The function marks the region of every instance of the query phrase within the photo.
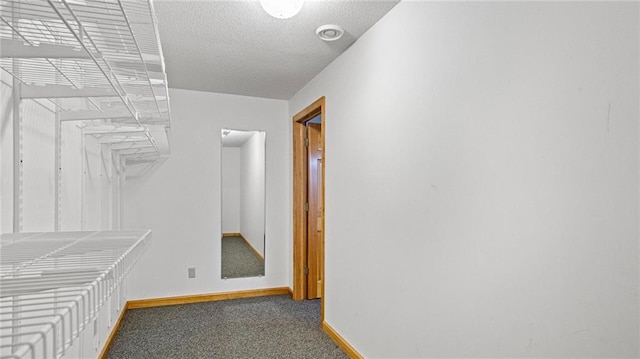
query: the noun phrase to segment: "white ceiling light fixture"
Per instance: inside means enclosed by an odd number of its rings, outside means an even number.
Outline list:
[[[303,0],[260,0],[260,3],[264,10],[270,15],[276,18],[283,19],[287,19],[292,17],[299,13],[302,8],[303,4]]]
[[[321,40],[326,41],[335,41],[341,38],[344,33],[344,29],[341,26],[328,24],[321,26],[316,29],[316,34]]]

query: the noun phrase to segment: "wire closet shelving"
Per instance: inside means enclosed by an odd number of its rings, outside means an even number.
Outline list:
[[[0,70],[14,77],[11,86],[13,104],[14,158],[14,214],[19,218],[22,189],[22,128],[22,101],[35,101],[53,113],[58,127],[55,135],[57,172],[60,162],[60,122],[69,121],[77,124],[83,136],[92,136],[101,146],[101,151],[109,151],[137,177],[146,174],[169,155],[169,132],[171,120],[167,81],[152,0],[0,0]],[[111,310],[123,308],[123,295],[115,295],[113,291],[122,291],[125,277],[150,243],[150,231],[105,231],[87,232],[16,233],[0,235],[0,358],[60,358],[71,351],[85,333],[95,334],[97,325],[106,308],[109,326]],[[93,322],[93,331],[85,330]],[[61,191],[57,182],[56,191]]]
[[[60,121],[81,121],[87,135],[95,136],[100,142],[125,159],[125,166],[140,165],[151,167],[169,154],[168,131],[170,127],[170,110],[166,75],[153,7],[151,0],[0,0],[0,68],[14,77],[14,97],[34,100],[54,108]]]
[[[0,319],[2,326],[0,358],[61,358],[85,328],[96,319],[101,308],[122,282],[135,263],[150,244],[150,231],[103,231],[99,232],[61,232],[2,234],[0,240]]]

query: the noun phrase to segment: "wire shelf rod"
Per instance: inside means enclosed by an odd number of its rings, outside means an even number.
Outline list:
[[[16,271],[29,266],[33,264],[48,258],[57,252],[62,250],[67,247],[72,245],[86,238],[83,238],[85,237],[78,239],[75,241],[66,245],[66,246],[59,248],[56,250],[50,253],[45,254],[28,262],[22,264],[15,269]],[[90,237],[96,234],[92,233],[87,236],[88,239]]]
[[[45,60],[74,87],[78,88],[78,86],[67,76],[65,72],[64,72],[49,59]],[[25,37],[19,32],[7,21],[3,18],[2,17],[2,21],[29,44],[33,46],[33,44]],[[97,108],[99,108],[96,103],[92,101],[94,100],[89,99],[90,102]],[[18,77],[16,76],[14,75],[14,77]]]
[[[89,50],[87,46],[84,42],[81,36],[76,33],[71,25],[61,13],[59,9],[53,4],[52,0],[47,0],[47,1],[60,18],[65,24],[69,30],[74,36],[96,64],[107,80],[113,87],[115,89],[122,101],[133,117],[138,123],[137,114],[135,109],[128,99],[121,92],[117,90],[122,88],[117,79],[117,78],[112,79],[110,75],[103,68],[99,66],[98,61]],[[62,2],[68,10],[70,14],[79,25],[81,23],[70,8],[66,0],[62,0]],[[91,38],[92,37],[87,36],[88,40],[96,47]],[[110,66],[105,62],[107,69],[111,72]]]
[[[139,45],[135,37],[133,37],[133,41],[136,47],[138,55],[145,72],[147,78],[150,78],[148,70]],[[122,5],[121,0],[118,0],[118,4],[123,14],[125,14],[124,19],[132,35],[134,33],[129,20]],[[156,104],[158,112],[160,112],[160,107],[155,96],[153,98]],[[151,93],[153,93],[153,89],[150,82],[147,82],[150,87]]]
[[[31,250],[24,244],[30,244],[34,247],[41,247],[50,252],[46,261],[26,260],[25,263],[34,266],[50,265],[49,270],[54,271],[52,275],[30,276],[26,270],[15,275],[23,275],[21,284],[14,280],[2,279],[3,296],[7,295],[7,289],[21,295],[0,299],[0,318],[4,323],[11,322],[12,334],[3,336],[3,345],[8,339],[22,341],[5,345],[23,345],[39,355],[48,355],[60,357],[92,320],[96,318],[103,304],[108,300],[124,279],[149,244],[150,231],[134,231],[110,232],[68,232],[46,233],[35,235],[0,235],[0,246],[3,254],[27,252],[42,256],[40,252]],[[94,257],[76,267],[77,273],[70,272],[69,269],[59,267],[60,262],[71,257],[73,262],[84,253]],[[29,356],[29,350],[14,352],[17,357]],[[27,329],[39,327],[37,323],[43,324],[40,331]],[[51,314],[51,320],[39,317],[46,314]],[[44,292],[39,290],[52,286],[56,287]],[[51,249],[59,244],[59,249]],[[46,283],[47,277],[52,279]],[[7,319],[7,314],[13,317]],[[27,333],[20,332],[26,329]]]
[[[0,38],[10,40],[21,39],[25,46],[56,45],[64,47],[48,47],[41,50],[21,50],[20,45],[16,45],[15,55],[26,57],[9,60],[5,58],[0,59],[0,68],[18,79],[20,83],[38,86],[50,84],[67,84],[78,89],[88,86],[109,87],[115,89],[114,98],[99,98],[87,97],[90,93],[86,91],[77,95],[84,95],[85,101],[80,101],[76,98],[62,99],[47,99],[53,106],[44,107],[69,111],[82,110],[94,111],[93,117],[98,119],[97,113],[128,112],[131,118],[112,121],[122,125],[133,124],[146,128],[147,124],[170,126],[170,118],[166,75],[157,29],[157,23],[151,1],[87,0],[80,2],[67,0],[29,1],[0,0]],[[105,140],[117,147],[127,149],[122,154],[125,165],[157,160],[160,156],[159,141],[154,136],[167,137],[167,132],[152,133],[148,128],[143,133],[146,141],[132,142],[116,145],[117,136],[104,136]],[[58,50],[62,57],[53,59],[32,57],[38,55],[55,54]],[[90,58],[73,58],[73,49]],[[46,91],[37,91],[41,95],[47,95]],[[77,121],[86,121],[77,115]],[[19,73],[14,73],[13,69],[20,69]]]
[[[55,312],[49,315],[56,317],[61,314],[63,321],[68,314],[68,319],[66,320],[69,324],[69,328],[70,332],[73,332],[73,325],[75,322],[77,328],[81,330],[84,323],[84,319],[81,322],[80,318],[90,318],[100,308],[93,306],[103,304],[97,302],[94,294],[84,288],[82,291],[76,291],[73,299],[66,301],[52,302]],[[24,319],[24,314],[29,314],[46,312],[52,308],[44,307],[32,309],[23,309],[20,305],[12,306],[12,308],[18,308],[1,315],[17,315],[20,319]],[[21,298],[18,302],[25,300]],[[14,318],[11,319],[13,322]]]

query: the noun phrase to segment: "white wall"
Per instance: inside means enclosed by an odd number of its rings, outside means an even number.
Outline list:
[[[82,185],[83,189],[82,206],[82,227],[86,229],[95,230],[100,230],[100,220],[101,198],[100,194],[101,188],[99,178],[101,174],[101,149],[98,139],[88,136],[83,139],[84,144],[83,159],[83,172]]]
[[[153,244],[131,275],[131,299],[154,298],[170,296],[287,286],[291,263],[290,243],[291,230],[288,213],[291,198],[287,188],[289,148],[289,137],[287,133],[288,109],[286,101],[182,90],[170,89],[172,117],[171,157],[150,176],[136,182],[128,181],[126,199],[127,226],[131,228],[149,228],[153,230]],[[220,159],[221,153],[220,133],[222,128],[267,131],[266,164],[266,276],[259,278],[220,279],[221,191]],[[188,267],[196,267],[196,279],[187,279]]]
[[[4,71],[0,71],[0,171],[0,233],[13,232],[13,139],[13,115],[12,92],[12,78]]]
[[[416,357],[639,357],[638,127],[638,3],[401,2],[290,101],[290,117],[321,96],[326,97],[326,321],[367,358]]]
[[[56,211],[56,182],[57,170],[55,165],[56,149],[55,107],[48,100],[22,100],[21,105],[21,116],[22,130],[20,152],[22,163],[20,232],[39,232],[54,231],[56,220],[59,225],[59,230],[113,230],[118,223],[117,219],[121,214],[115,206],[118,196],[118,160],[113,156],[108,148],[103,148],[95,137],[85,135],[79,122],[62,122],[60,132],[60,190],[59,203]],[[2,132],[0,173],[2,177],[1,204],[2,211],[0,232],[5,233],[13,232],[13,145],[12,78],[3,72],[0,96],[2,103]]]
[[[84,176],[83,169],[83,164],[86,162],[83,157],[84,154],[82,130],[76,122],[61,122],[61,169],[61,204],[65,209],[60,218],[60,230],[67,231],[82,230],[82,202],[83,194],[82,177]]]
[[[241,149],[237,147],[225,147],[221,149],[221,163],[222,209],[221,218],[222,216],[222,233],[240,233],[240,153]]]
[[[257,251],[264,256],[265,192],[265,132],[257,132],[249,138],[241,148],[240,157],[240,179],[241,183],[240,198],[240,232],[243,236],[253,247]],[[287,162],[284,158],[280,161]]]
[[[21,155],[22,165],[22,185],[21,232],[41,232],[54,231],[56,218],[55,203],[55,112],[52,104],[44,101],[38,103],[32,100],[23,100],[21,104],[22,128]]]

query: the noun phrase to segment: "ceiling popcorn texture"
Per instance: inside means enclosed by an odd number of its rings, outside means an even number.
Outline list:
[[[233,94],[278,99],[289,99],[316,75],[343,52],[375,23],[398,3],[398,1],[306,1],[299,14],[289,19],[276,19],[265,12],[258,1],[197,1],[159,0],[154,2],[166,66],[169,87],[201,91]],[[328,24],[341,25],[346,31],[340,41],[324,42],[316,36],[315,31],[319,26]]]

